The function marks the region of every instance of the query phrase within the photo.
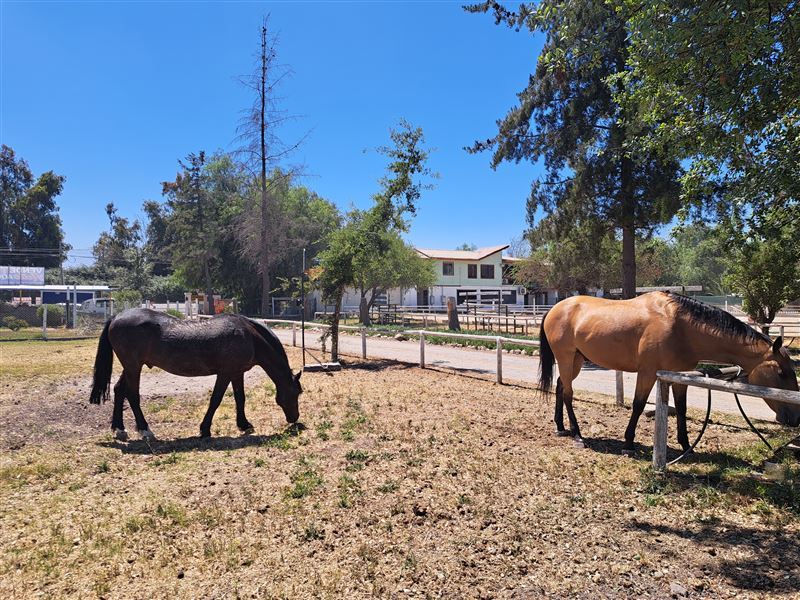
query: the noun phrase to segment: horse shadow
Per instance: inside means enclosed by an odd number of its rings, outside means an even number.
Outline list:
[[[760,529],[712,519],[700,524],[700,528],[684,525],[670,525],[662,523],[650,523],[634,519],[623,525],[634,532],[655,535],[670,535],[682,540],[707,547],[711,555],[716,555],[719,549],[733,550],[730,558],[717,558],[717,565],[708,565],[739,589],[777,594],[792,594],[800,591],[800,579],[791,575],[792,567],[800,562],[800,543],[791,534],[775,529]]]
[[[98,442],[99,446],[117,450],[124,454],[143,455],[151,455],[181,453],[195,451],[207,452],[212,451],[227,451],[256,446],[269,446],[285,441],[287,437],[298,437],[307,427],[299,422],[289,426],[282,432],[264,435],[256,434],[248,434],[236,436],[227,436],[205,437],[195,436],[163,440],[132,439],[126,442],[115,440]]]
[[[682,464],[710,464],[714,467],[703,476],[707,481],[719,483],[725,469],[752,469],[757,466],[734,455],[720,451],[694,451],[679,462]],[[616,438],[595,437],[591,438],[584,437],[584,442],[589,450],[603,454],[622,456],[624,441]],[[633,459],[649,461],[652,456],[653,446],[637,442],[636,449]],[[668,476],[677,480],[686,479],[685,489],[697,483],[694,475],[671,471]],[[676,448],[667,447],[667,460],[671,461],[681,455],[682,451]]]

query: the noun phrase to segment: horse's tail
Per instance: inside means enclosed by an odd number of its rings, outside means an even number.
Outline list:
[[[540,359],[539,363],[540,369],[540,374],[538,388],[543,397],[550,392],[552,387],[553,373],[555,361],[555,357],[546,335],[544,326],[546,317],[550,313],[546,313],[541,321],[539,338],[540,346]]]
[[[111,320],[108,320],[105,325],[99,340],[97,352],[94,367],[93,385],[90,395],[90,403],[95,404],[99,404],[108,400],[113,362],[113,349],[110,342],[108,333]]]

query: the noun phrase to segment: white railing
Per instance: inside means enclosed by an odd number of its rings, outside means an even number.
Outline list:
[[[765,387],[735,382],[729,382],[700,376],[693,372],[681,372],[657,371],[657,380],[654,441],[652,463],[655,470],[662,471],[666,469],[667,439],[667,425],[669,390],[669,386],[673,383],[726,392],[768,399],[796,405],[800,405],[800,392]]]

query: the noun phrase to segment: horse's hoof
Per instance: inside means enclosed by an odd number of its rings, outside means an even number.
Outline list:
[[[252,426],[250,426],[242,430],[242,435],[244,436],[253,434],[255,432],[255,428]]]
[[[123,429],[115,429],[114,432],[114,436],[116,440],[121,441],[123,442],[128,441],[129,437],[127,432]]]
[[[139,432],[142,439],[151,441],[155,441],[156,439],[155,435],[151,431],[146,429]]]
[[[629,448],[623,448],[621,451],[621,455],[625,457],[633,457],[635,453],[635,449]]]
[[[580,449],[584,449],[588,446],[587,445],[583,439],[584,438],[574,438],[573,443],[575,448]]]
[[[570,431],[566,430],[557,430],[555,434],[559,437],[568,437],[572,435]]]

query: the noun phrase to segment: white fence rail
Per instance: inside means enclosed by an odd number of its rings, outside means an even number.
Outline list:
[[[692,372],[683,372],[657,371],[655,425],[653,451],[653,469],[660,471],[666,470],[667,440],[667,423],[669,390],[670,384],[675,383],[707,389],[774,400],[791,404],[800,405],[800,392],[791,391],[734,382],[729,382],[700,376]]]

